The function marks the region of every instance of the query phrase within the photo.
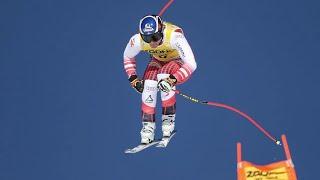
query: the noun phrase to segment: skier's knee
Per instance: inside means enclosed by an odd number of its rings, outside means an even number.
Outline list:
[[[155,122],[155,114],[149,114],[142,111],[142,121],[145,122]]]
[[[171,115],[176,113],[176,103],[171,106],[163,107],[162,108],[162,114],[165,115]]]

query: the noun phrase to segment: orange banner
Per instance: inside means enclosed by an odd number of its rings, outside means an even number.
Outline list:
[[[284,147],[285,153],[287,160],[285,160],[273,163],[266,165],[257,165],[247,161],[242,161],[241,143],[237,143],[237,159],[238,163],[237,166],[238,180],[295,180],[297,179],[293,163],[291,159],[291,155],[289,149],[286,139],[284,135],[282,135],[282,140]]]
[[[294,169],[292,164],[288,161],[282,161],[274,163],[267,165],[259,166],[261,165],[256,165],[252,163],[245,161],[241,161],[243,162],[238,163],[238,180],[296,180]]]

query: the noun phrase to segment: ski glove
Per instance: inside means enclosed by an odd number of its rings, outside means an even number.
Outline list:
[[[159,81],[158,85],[158,89],[164,92],[168,92],[166,93],[170,92],[177,82],[177,79],[171,74],[168,78],[162,79]]]
[[[143,91],[143,87],[144,89],[143,84],[143,80],[138,79],[137,75],[131,75],[128,80],[129,80],[131,85],[138,93],[142,93]]]

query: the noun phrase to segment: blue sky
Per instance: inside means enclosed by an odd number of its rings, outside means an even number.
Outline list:
[[[140,120],[140,96],[130,88],[122,63],[122,54],[127,42],[132,35],[137,32],[139,19],[147,13],[158,13],[166,1],[111,1],[55,0],[12,1],[2,0],[0,7],[0,179],[13,180],[27,179],[42,180],[84,180],[119,179],[123,180],[140,179],[236,179],[236,142],[243,142],[243,159],[260,164],[266,164],[285,158],[282,148],[277,147],[244,119],[234,113],[229,111],[191,103],[178,96],[176,125],[178,132],[167,149],[151,148],[138,154],[130,155],[122,153],[126,148],[134,146],[139,142]],[[299,179],[315,179],[317,171],[317,162],[320,146],[317,139],[319,135],[320,66],[319,57],[320,38],[319,1],[278,1],[274,0],[262,1],[182,1],[176,0],[163,16],[164,20],[172,22],[182,27],[195,55],[198,67],[192,78],[186,83],[178,87],[182,92],[204,100],[221,102],[234,106],[251,115],[276,137],[286,133]],[[148,56],[141,53],[138,57],[138,71],[141,76],[148,61]],[[160,138],[160,123],[157,134]]]

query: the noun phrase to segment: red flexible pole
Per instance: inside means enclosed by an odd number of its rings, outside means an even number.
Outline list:
[[[166,5],[162,8],[158,15],[160,16],[164,15],[163,14],[167,9],[173,2],[175,0],[171,0],[169,1],[168,1]]]
[[[241,111],[231,106],[225,104],[214,102],[205,101],[201,101],[197,99],[184,94],[177,90],[175,90],[175,93],[180,95],[184,97],[185,98],[197,103],[206,104],[212,106],[223,108],[237,113],[239,114],[246,119],[251,123],[257,128],[266,136],[271,140],[275,142],[277,145],[281,145],[281,142],[275,138],[267,131],[252,118],[248,115]]]

